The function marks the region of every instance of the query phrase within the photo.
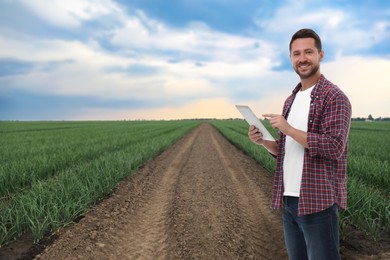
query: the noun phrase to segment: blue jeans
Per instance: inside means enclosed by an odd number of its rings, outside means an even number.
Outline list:
[[[298,197],[293,197],[285,196],[283,199],[283,211],[282,215],[284,228],[285,242],[288,254],[290,260],[303,260],[307,259],[314,260],[325,260],[340,259],[339,246],[338,208],[336,204],[326,210],[316,213],[302,216],[298,216]]]

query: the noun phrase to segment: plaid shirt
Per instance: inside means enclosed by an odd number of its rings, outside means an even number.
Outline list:
[[[350,127],[351,115],[351,105],[345,94],[322,75],[311,93],[311,104],[308,121],[308,133],[307,140],[309,148],[305,148],[303,171],[300,190],[300,196],[298,208],[298,215],[303,215],[315,213],[326,209],[336,203],[341,209],[345,210],[347,202],[346,177],[346,167],[348,147],[348,135]],[[285,142],[286,136],[280,132],[278,142],[278,152],[272,199],[272,207],[276,209],[281,207],[283,194],[283,163],[285,152]],[[287,118],[292,104],[297,93],[301,87],[301,83],[299,83],[285,102],[283,110],[283,116]]]

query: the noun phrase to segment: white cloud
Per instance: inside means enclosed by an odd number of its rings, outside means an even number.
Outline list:
[[[167,77],[163,86],[164,94],[168,96],[173,98],[182,96],[193,97],[207,97],[214,96],[217,94],[214,86],[206,79],[199,77],[187,77],[183,78],[177,77]]]
[[[203,117],[227,118],[239,116],[233,105],[238,102],[251,105],[257,113],[275,112],[280,113],[284,100],[299,80],[292,69],[285,71],[272,71],[275,67],[281,64],[281,54],[285,56],[289,39],[295,30],[310,25],[318,27],[324,42],[334,45],[340,51],[337,61],[322,63],[322,72],[333,82],[339,85],[349,96],[353,105],[354,116],[383,115],[383,111],[389,111],[389,83],[385,75],[390,70],[388,58],[347,57],[343,50],[366,48],[387,37],[390,23],[386,21],[375,21],[369,31],[359,27],[359,21],[347,11],[329,8],[307,12],[302,1],[291,1],[277,11],[271,20],[257,20],[258,25],[268,29],[259,36],[246,36],[230,34],[214,30],[203,23],[198,22],[181,29],[171,27],[161,21],[150,18],[141,11],[135,11],[128,15],[115,3],[107,0],[101,1],[74,0],[70,1],[28,1],[21,1],[43,19],[54,25],[77,29],[84,21],[115,13],[116,29],[93,31],[94,35],[87,35],[88,41],[56,39],[46,39],[3,30],[0,36],[0,57],[32,62],[36,65],[28,74],[3,76],[0,81],[3,90],[20,88],[38,93],[95,97],[101,99],[127,100],[136,99],[146,102],[180,100],[191,100],[191,102],[178,106],[172,105],[164,107],[142,110],[97,109],[81,111],[79,119],[165,119]],[[126,72],[134,65],[155,69],[152,73],[135,75]],[[96,35],[113,44],[117,49],[111,52],[102,48]],[[54,65],[48,69],[47,65],[54,61],[71,61]],[[244,95],[250,95],[246,100]]]
[[[348,96],[352,104],[353,112],[353,117],[367,117],[370,113],[374,116],[390,116],[390,90],[389,92],[390,82],[387,76],[390,69],[390,59],[353,56],[351,57],[341,57],[337,60],[323,64],[322,72],[327,76],[329,80],[340,87]]]
[[[206,95],[217,96],[222,86],[216,85],[214,81],[220,79],[239,78],[245,81],[245,77],[257,78],[270,72],[273,67],[279,65],[274,47],[261,39],[226,34],[211,30],[206,25],[198,23],[193,24],[188,28],[181,30],[170,28],[160,22],[149,18],[141,12],[136,12],[135,16],[122,16],[123,28],[114,30],[113,42],[118,45],[118,53],[110,53],[103,50],[96,41],[83,42],[75,40],[46,40],[19,35],[17,38],[6,35],[0,39],[0,43],[4,48],[0,48],[0,57],[9,57],[20,60],[26,60],[40,64],[47,62],[69,60],[73,62],[62,64],[52,68],[48,71],[36,65],[33,71],[25,75],[14,75],[3,78],[4,85],[11,87],[26,88],[30,91],[61,95],[77,95],[119,99],[134,98],[149,100],[168,98],[172,95],[193,98],[202,97]],[[143,76],[129,75],[125,72],[126,68],[134,64],[157,68],[156,72],[152,75]],[[174,57],[159,53],[166,50],[184,52],[188,57],[175,63],[169,62]],[[122,54],[135,49],[143,47],[144,51],[132,56]],[[208,60],[198,62],[190,56],[203,55]],[[106,69],[112,67],[122,68],[123,71],[113,72]]]
[[[121,11],[117,4],[110,0],[102,0],[98,1],[88,0],[52,0],[48,1],[44,0],[36,0],[32,1],[28,0],[21,0],[21,3],[33,11],[37,15],[51,24],[63,27],[78,27],[82,21],[94,19],[100,16],[116,13],[120,14]]]
[[[305,11],[305,6],[304,2],[300,1],[292,1],[278,9],[272,19],[264,20],[260,17],[255,18],[255,21],[258,26],[280,33],[284,32],[289,33],[297,29],[304,28],[310,26],[318,26],[331,29],[332,30],[338,28],[341,24],[341,23],[347,19],[347,16],[345,12],[340,10],[327,8],[326,9],[312,10],[309,12]]]
[[[261,39],[227,34],[212,30],[204,24],[198,23],[194,23],[184,29],[180,29],[171,28],[160,22],[149,18],[141,12],[137,12],[135,16],[127,17],[122,21],[123,27],[115,29],[113,32],[112,43],[122,48],[127,49],[136,48],[144,52],[171,51],[176,52],[176,55],[194,58],[201,57],[200,59],[224,61],[229,62],[235,62],[250,58],[255,60],[257,57],[273,59],[277,56],[274,46]]]
[[[279,8],[271,19],[264,20],[264,17],[255,17],[254,21],[261,30],[267,31],[269,35],[276,36],[280,41],[280,35],[285,35],[284,42],[288,43],[293,33],[302,28],[312,28],[317,31],[324,43],[337,51],[341,55],[369,48],[389,37],[389,22],[373,18],[370,23],[362,22],[361,17],[355,13],[349,12],[349,9],[342,9],[328,6],[324,7],[324,3],[319,2],[315,3],[311,1],[295,1],[291,0]]]

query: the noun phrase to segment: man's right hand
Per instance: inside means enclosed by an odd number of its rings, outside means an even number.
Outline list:
[[[252,125],[249,128],[248,135],[250,140],[254,143],[261,145],[265,144],[264,143],[263,135],[256,126]]]

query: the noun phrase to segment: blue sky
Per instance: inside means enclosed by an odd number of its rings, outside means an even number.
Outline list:
[[[289,59],[288,43],[293,33],[302,28],[313,28],[322,38],[325,57],[321,65],[321,72],[347,94],[353,106],[353,116],[390,116],[390,44],[390,1],[368,0],[341,0],[337,1],[303,0],[135,0],[97,0],[0,0],[0,120],[102,120],[143,119],[174,119],[208,117],[222,118],[239,117],[234,104],[249,104],[257,114],[280,113],[284,100],[300,79],[292,69]]]

